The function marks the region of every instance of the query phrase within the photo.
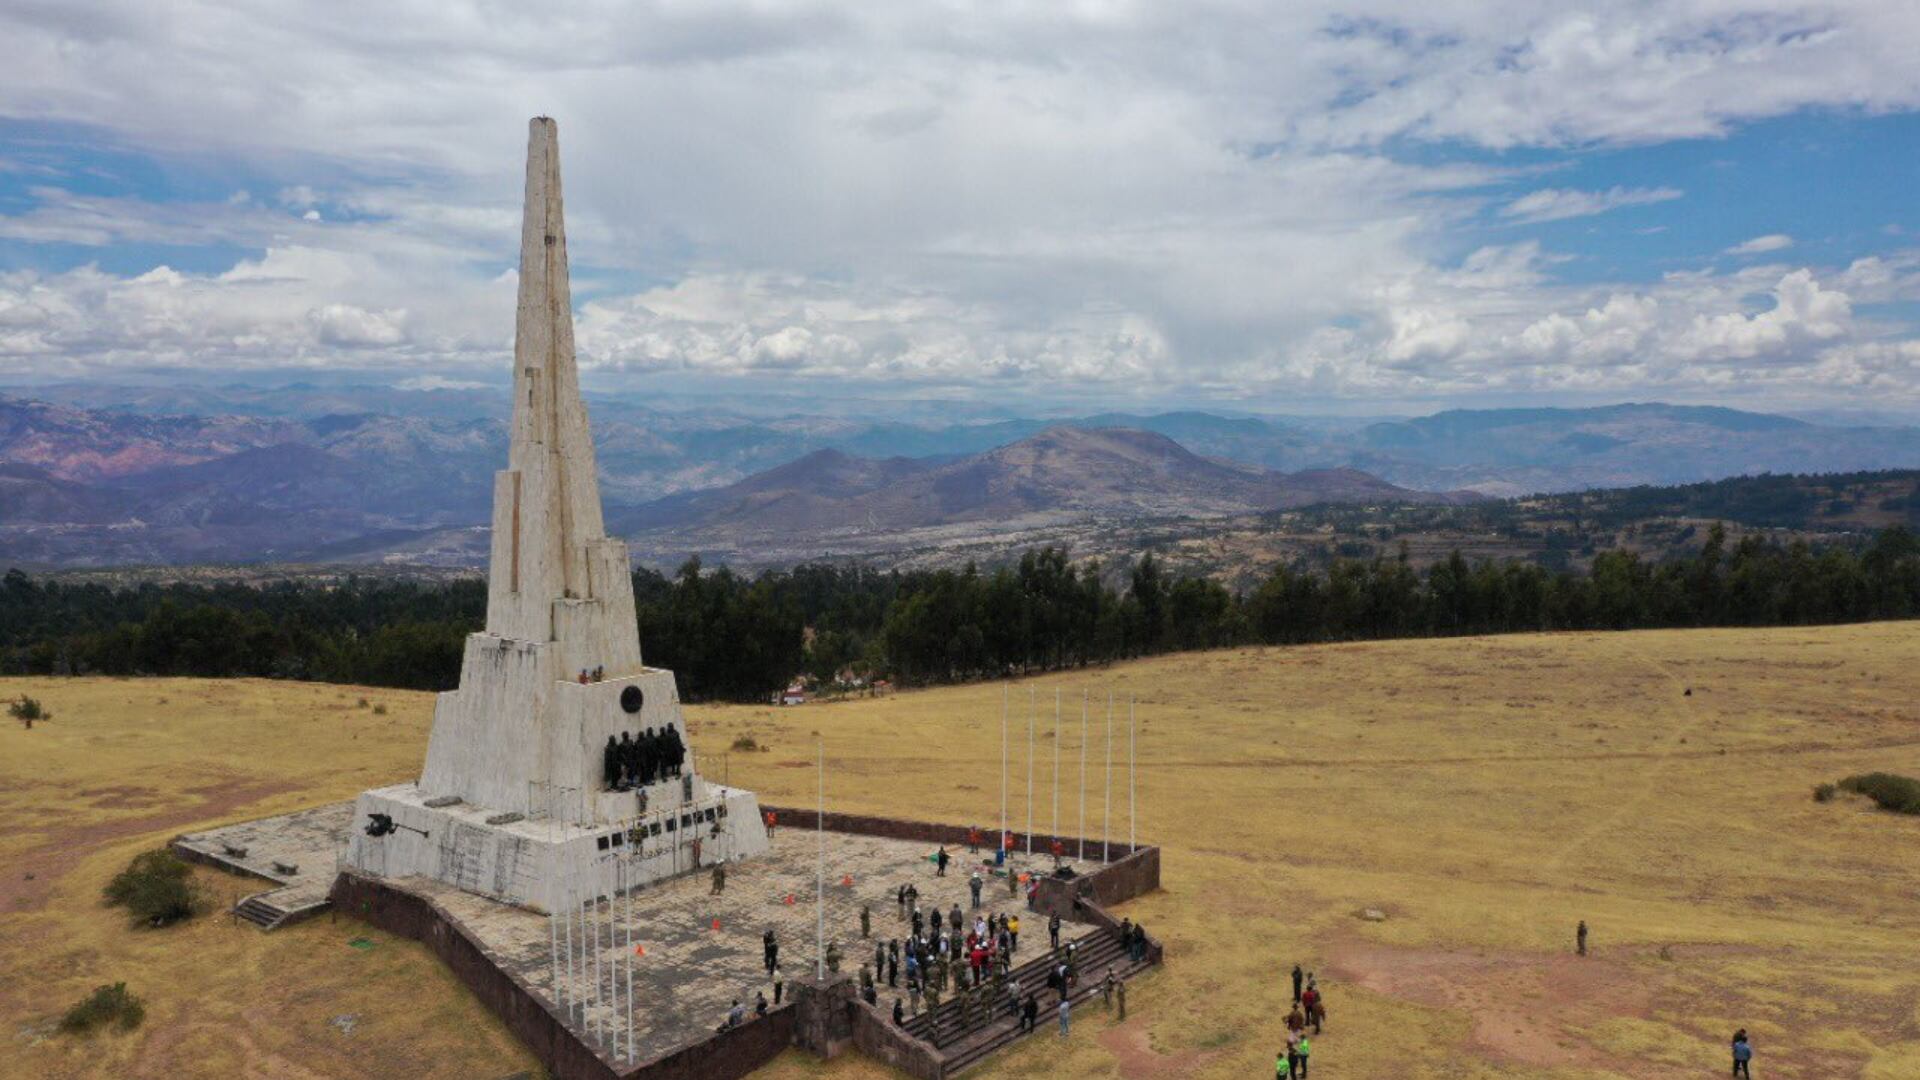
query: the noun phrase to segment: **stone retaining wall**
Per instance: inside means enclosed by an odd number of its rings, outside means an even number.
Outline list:
[[[921,1080],[945,1080],[944,1056],[931,1044],[913,1037],[892,1023],[889,1014],[856,998],[848,1006],[852,1019],[854,1044],[866,1055],[894,1069]]]
[[[581,1041],[535,992],[515,977],[453,918],[430,899],[349,869],[335,880],[329,897],[340,911],[395,934],[422,942],[527,1046],[557,1080],[735,1080],[770,1062],[791,1045],[815,1040],[829,1056],[848,1038],[863,1052],[920,1080],[945,1080],[945,1060],[938,1050],[893,1026],[888,1015],[843,992],[796,995],[818,1001],[831,1015],[803,1017],[797,1002],[789,1002],[756,1019],[649,1062],[623,1068]],[[1071,879],[1041,876],[1034,900],[1037,910],[1106,927],[1119,925],[1104,909],[1160,888],[1160,850],[1155,846],[1111,845],[1114,860]],[[778,827],[812,829],[965,847],[968,828],[899,819],[766,806],[777,816]],[[1148,936],[1149,958],[1157,965],[1165,957],[1160,941]],[[1045,851],[1053,836],[1032,835],[1035,852]],[[1027,834],[1015,833],[1016,847],[1026,846]],[[1079,838],[1060,837],[1064,845],[1078,845]]]
[[[762,811],[776,813],[777,827],[867,835],[945,845],[965,851],[968,839],[968,827],[946,825],[903,819],[829,812],[822,815],[815,809],[762,805]],[[1129,895],[1138,895],[1158,887],[1158,848],[1146,846],[1135,848],[1121,841],[1106,845],[1108,856],[1107,868],[1119,866],[1134,856],[1150,852],[1153,857],[1152,883]],[[1030,834],[1014,830],[1014,849],[1024,851],[1030,838],[1035,856],[1047,855],[1050,843],[1057,839],[1070,851],[1078,851],[1082,840],[1077,837],[1035,833]],[[983,850],[992,850],[993,826],[982,826]],[[1101,841],[1085,840],[1085,847],[1091,853],[1101,850]]]
[[[797,1011],[790,1002],[731,1031],[718,1032],[700,1042],[651,1061],[628,1067],[607,1060],[579,1039],[536,993],[515,977],[453,918],[428,898],[350,870],[338,875],[330,897],[339,910],[387,931],[423,943],[485,1004],[558,1080],[735,1080],[770,1062],[793,1043]]]

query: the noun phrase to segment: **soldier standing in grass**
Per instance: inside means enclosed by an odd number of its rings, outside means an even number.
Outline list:
[[[1587,956],[1588,925],[1582,919],[1578,924],[1576,932],[1576,938],[1577,956]]]
[[[1293,1001],[1296,1005],[1301,1002],[1304,975],[1301,967],[1296,963],[1291,972]],[[1130,930],[1130,923],[1126,928]]]

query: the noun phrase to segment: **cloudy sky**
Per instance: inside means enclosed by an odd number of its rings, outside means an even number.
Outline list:
[[[560,123],[582,361],[600,384],[750,394],[837,393],[1305,411],[1648,400],[1920,412],[1920,6],[1907,3],[1778,4],[1733,0],[1592,4],[1522,2],[1047,4],[624,2],[541,3],[12,0],[0,9],[0,380],[362,371],[412,385],[505,378],[526,118],[549,113]]]

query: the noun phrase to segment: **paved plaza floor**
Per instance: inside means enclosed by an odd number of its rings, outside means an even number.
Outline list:
[[[176,846],[191,849],[209,862],[275,882],[282,887],[277,897],[289,908],[324,901],[338,871],[338,859],[353,819],[353,802],[341,802],[180,836],[175,841]],[[276,861],[293,869],[287,870],[275,866]]]
[[[702,871],[644,888],[564,922],[415,876],[392,883],[433,899],[478,938],[499,963],[539,995],[568,1004],[571,1026],[617,1061],[627,1061],[627,1018],[631,1014],[633,1061],[646,1061],[702,1040],[722,1022],[735,999],[752,1009],[757,991],[773,1000],[773,982],[763,966],[762,934],[771,927],[776,932],[783,978],[808,978],[816,961],[816,874],[823,837],[809,830],[781,828],[766,855],[729,865],[723,893],[713,896],[711,873]],[[1010,895],[1005,876],[995,876],[963,847],[948,848],[953,860],[945,877],[935,875],[931,844],[827,831],[824,835],[826,939],[840,946],[843,972],[854,974],[873,957],[875,939],[903,938],[910,929],[895,900],[900,885],[915,884],[923,910],[948,912],[956,903],[969,917],[1018,913],[1023,925],[1015,962],[1031,958],[1046,945],[1045,920],[1025,910],[1024,898]],[[269,871],[275,858],[300,862],[297,884],[325,887],[351,822],[351,802],[194,834],[195,848],[219,853],[227,843],[248,848],[244,864]],[[1051,872],[1050,857],[1015,855],[1015,872]],[[977,868],[984,880],[981,909],[970,907],[969,875]],[[620,960],[629,953],[629,933],[633,948],[631,1005]],[[871,907],[873,940],[860,939],[861,906]],[[889,1010],[894,995],[905,998],[904,970],[897,991],[881,987],[880,1005]],[[1078,940],[1093,930],[1086,924],[1066,924],[1062,940]],[[572,973],[565,968],[564,934],[576,935]],[[562,936],[558,999],[556,995],[553,937]],[[578,947],[596,933],[598,947]]]
[[[568,1001],[584,1000],[598,984],[598,1000],[573,1012],[575,1027],[625,1060],[626,971],[613,971],[631,930],[634,947],[632,1012],[635,1060],[646,1061],[712,1034],[736,999],[751,1009],[758,991],[773,999],[773,983],[763,965],[762,933],[775,929],[783,977],[808,978],[816,961],[816,834],[802,830],[781,829],[768,855],[729,866],[724,892],[712,896],[710,873],[705,871],[653,886],[599,906],[584,922],[587,934],[600,933],[599,971],[582,971],[577,952],[574,974],[559,973]],[[871,906],[873,939],[903,938],[910,929],[895,900],[899,885],[915,884],[922,909],[948,911],[956,904],[971,917],[992,912],[1022,915],[1022,933],[1015,960],[1028,959],[1046,944],[1045,922],[1009,893],[1005,878],[986,876],[979,910],[970,907],[970,855],[958,848],[947,875],[940,878],[928,858],[933,844],[827,832],[824,907],[827,941],[839,943],[843,972],[854,973],[873,957],[875,940],[859,938],[861,905]],[[550,919],[415,877],[400,883],[429,895],[478,935],[508,969],[549,999],[554,993]],[[1088,925],[1063,925],[1063,940],[1076,940],[1093,929]],[[898,991],[881,986],[881,1006],[889,1009],[893,993],[905,998],[904,971]]]

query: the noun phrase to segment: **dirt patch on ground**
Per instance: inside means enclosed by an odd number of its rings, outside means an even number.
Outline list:
[[[177,832],[188,826],[232,815],[237,809],[265,797],[290,789],[287,784],[271,781],[257,781],[246,783],[204,785],[191,789],[186,793],[199,799],[195,802],[161,812],[132,816],[113,821],[43,831],[48,840],[10,860],[4,877],[0,877],[0,911],[21,912],[41,909],[55,883],[85,857],[110,844],[144,834],[163,831]]]
[[[1614,1017],[1651,1018],[1654,1001],[1667,977],[1634,963],[1635,953],[1585,957],[1500,950],[1408,949],[1348,941],[1331,950],[1325,969],[1333,981],[1351,983],[1370,991],[1425,1006],[1459,1011],[1471,1018],[1473,1047],[1492,1060],[1545,1068],[1569,1066],[1606,1067],[1619,1065],[1579,1035],[1582,1029]],[[1689,1075],[1643,1061],[1638,1076],[1661,1077]],[[1329,1003],[1330,1022],[1338,1022],[1338,1001]]]
[[[1179,1077],[1193,1075],[1217,1055],[1217,1051],[1190,1050],[1173,1054],[1162,1053],[1151,1047],[1145,1027],[1138,1024],[1134,1027],[1114,1026],[1098,1034],[1097,1041],[1115,1056],[1118,1075],[1128,1080],[1151,1080],[1162,1077]]]

